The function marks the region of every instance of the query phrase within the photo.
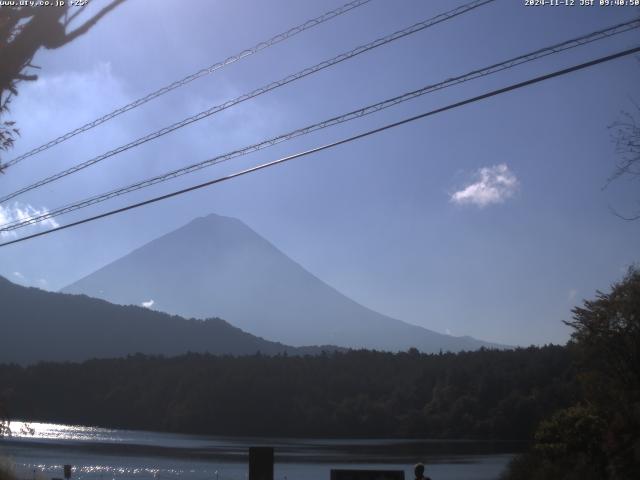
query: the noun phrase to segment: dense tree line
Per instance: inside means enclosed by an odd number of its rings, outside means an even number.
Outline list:
[[[82,363],[44,363],[27,367],[12,365],[0,366],[0,384],[7,386],[7,398],[12,418],[114,427],[231,435],[424,437],[442,438],[529,439],[537,421],[576,401],[576,387],[569,354],[565,347],[547,346],[509,351],[484,350],[454,354],[422,354],[415,350],[397,354],[369,351],[337,352],[314,356],[216,356],[204,354],[189,354],[172,358],[138,355],[121,359],[93,360]]]

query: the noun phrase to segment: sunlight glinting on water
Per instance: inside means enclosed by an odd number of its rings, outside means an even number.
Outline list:
[[[119,442],[123,440],[117,436],[115,431],[102,428],[74,426],[58,424],[31,422],[13,421],[10,424],[12,438],[19,438],[47,439],[56,440],[77,440],[75,441],[90,440],[108,442]]]
[[[248,467],[246,455],[250,446],[273,446],[277,452],[274,473],[276,480],[303,478],[310,480],[327,480],[331,468],[349,468],[404,469],[408,476],[416,458],[428,461],[431,474],[442,480],[459,479],[460,475],[471,480],[496,479],[512,456],[511,454],[462,454],[435,452],[428,454],[429,447],[442,442],[426,439],[416,447],[415,441],[403,440],[303,439],[222,437],[126,430],[15,421],[11,423],[12,435],[0,444],[0,456],[4,456],[13,466],[18,480],[49,480],[62,478],[64,464],[73,465],[71,480],[247,480]]]
[[[176,480],[184,476],[196,480],[246,480],[246,475],[236,471],[205,471],[193,469],[167,468],[123,467],[97,464],[88,466],[74,467],[72,477],[77,480],[92,480],[129,479],[134,478],[142,480],[148,479],[157,480]],[[19,478],[25,480],[43,480],[59,476],[63,469],[63,465],[38,463],[30,464],[23,463],[13,465]],[[286,480],[285,476],[277,480]]]

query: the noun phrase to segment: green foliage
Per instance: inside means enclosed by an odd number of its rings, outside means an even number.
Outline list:
[[[515,457],[501,477],[501,480],[523,479],[532,480],[601,480],[605,478],[600,471],[594,469],[589,460],[586,456],[581,456],[577,458],[568,457],[551,460],[533,451]]]
[[[171,358],[136,355],[124,359],[94,360],[78,364],[45,363],[28,367],[13,365],[0,366],[0,383],[11,387],[13,415],[25,419],[129,428],[226,435],[463,438],[527,440],[539,420],[577,400],[567,348],[548,346],[507,351],[486,350],[456,354],[431,355],[414,352],[397,354],[367,351],[355,351],[314,356],[245,356],[239,357],[192,354]]]
[[[601,447],[606,429],[606,423],[599,415],[595,407],[585,407],[581,405],[576,405],[558,412],[549,419],[542,422],[535,433],[535,449],[544,457],[554,460],[576,455],[584,455],[597,464],[602,452]]]
[[[597,402],[602,409],[615,410],[621,407],[626,409],[640,400],[640,333],[640,269],[631,269],[622,282],[613,286],[612,290],[608,295],[598,291],[595,301],[586,301],[583,308],[578,307],[573,310],[574,320],[566,323],[575,329],[572,338],[583,375],[583,380],[591,400]]]
[[[574,330],[569,348],[574,356],[581,388],[581,401],[575,405],[559,412],[541,423],[536,433],[533,451],[513,462],[505,478],[510,480],[548,478],[564,479],[589,478],[620,480],[640,478],[640,270],[632,268],[621,282],[613,285],[610,293],[597,292],[596,298],[573,310],[573,320],[568,323]]]

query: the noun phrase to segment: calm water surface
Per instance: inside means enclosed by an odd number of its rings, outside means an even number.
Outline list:
[[[19,477],[26,480],[48,480],[54,477],[62,477],[63,464],[74,464],[73,480],[247,480],[247,451],[250,446],[275,446],[275,476],[277,480],[328,480],[331,468],[365,468],[405,470],[406,479],[412,479],[412,465],[419,461],[427,462],[427,473],[434,480],[464,479],[477,480],[497,479],[519,446],[510,444],[423,440],[345,440],[222,437],[121,430],[40,423],[30,423],[33,433],[22,432],[22,422],[13,422],[11,426],[14,433],[11,438],[0,440],[0,454],[12,461]]]

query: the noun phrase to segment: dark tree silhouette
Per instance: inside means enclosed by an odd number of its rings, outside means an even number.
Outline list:
[[[533,451],[516,459],[504,478],[510,480],[533,480],[551,478],[562,480],[577,479],[585,480],[596,479],[622,480],[640,477],[640,356],[640,270],[632,267],[623,280],[613,285],[609,293],[597,292],[596,298],[573,310],[573,320],[566,323],[574,329],[569,347],[573,351],[581,387],[580,401],[571,407],[557,412],[538,426]]]
[[[39,7],[25,6],[0,8],[0,151],[7,151],[12,148],[19,131],[14,122],[6,119],[12,97],[18,94],[18,83],[22,81],[35,81],[38,77],[32,71],[38,68],[31,63],[34,56],[40,48],[54,49],[64,46],[87,32],[104,16],[125,0],[113,0],[98,12],[75,29],[69,30],[71,24],[84,9],[78,8],[74,14],[69,15],[69,2],[60,7],[46,6]],[[8,433],[8,415],[0,398],[0,437]],[[2,163],[0,158],[0,173],[4,173]]]
[[[68,1],[64,6],[54,7],[50,6],[42,7],[21,6],[13,8],[7,7],[0,8],[0,150],[7,151],[12,147],[19,132],[14,122],[4,119],[9,110],[9,105],[13,96],[18,94],[18,83],[22,81],[34,81],[38,76],[32,71],[38,68],[31,63],[34,56],[40,48],[54,49],[64,46],[87,32],[104,16],[125,0],[113,0],[98,12],[75,29],[70,30],[71,24],[83,10],[79,8],[70,16]],[[0,161],[0,172],[2,172],[2,165]]]

